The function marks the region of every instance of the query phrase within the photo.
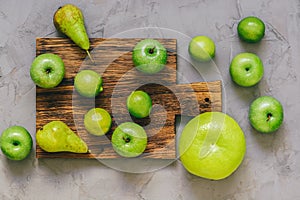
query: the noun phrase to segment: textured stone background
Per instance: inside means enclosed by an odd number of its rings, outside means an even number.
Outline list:
[[[159,1],[152,0],[122,1],[112,0],[84,1],[48,1],[44,0],[10,1],[0,0],[0,117],[0,132],[11,125],[17,124],[26,127],[34,138],[35,128],[35,86],[29,76],[30,65],[35,56],[35,37],[59,37],[52,23],[52,15],[58,7],[68,2],[72,2],[81,8],[85,17],[87,30],[90,37],[111,37],[133,28],[160,27],[180,32],[177,36],[192,37],[201,34],[210,36],[216,43],[217,51],[213,76],[211,70],[200,68],[201,76],[194,73],[195,69],[183,59],[186,52],[186,42],[178,46],[178,51],[183,52],[179,60],[179,71],[191,81],[211,80],[219,77],[223,80],[224,104],[224,111],[236,119],[244,131],[247,139],[247,153],[241,166],[232,176],[220,181],[211,181],[196,177],[186,172],[178,160],[167,167],[151,173],[139,174],[124,173],[110,169],[96,160],[46,159],[36,160],[33,152],[25,161],[15,162],[7,160],[1,152],[0,157],[0,199],[143,199],[147,200],[158,199],[181,199],[245,200],[282,199],[289,200],[300,199],[300,124],[297,119],[300,114],[300,94],[299,90],[300,60],[300,0],[213,0],[171,0]],[[281,101],[285,109],[285,120],[280,130],[273,134],[267,135],[259,134],[250,127],[247,117],[249,104],[259,95],[272,95]],[[259,85],[248,89],[237,87],[231,82],[228,70],[230,61],[235,54],[245,51],[257,53],[262,59],[265,66],[265,75]],[[261,43],[252,45],[240,42],[236,33],[237,21],[249,15],[255,15],[264,20],[267,26],[266,36]]]

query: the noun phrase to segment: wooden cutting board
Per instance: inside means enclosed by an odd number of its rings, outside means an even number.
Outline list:
[[[153,75],[146,75],[136,70],[133,65],[132,58],[132,51],[134,47],[141,39],[96,38],[91,40],[91,54],[94,60],[94,63],[87,57],[85,52],[78,47],[70,40],[66,38],[36,38],[36,55],[47,53],[53,53],[59,55],[64,61],[66,72],[64,79],[58,87],[51,89],[45,89],[36,87],[36,130],[40,129],[45,124],[54,120],[60,120],[64,122],[87,143],[90,153],[80,154],[63,152],[59,153],[50,153],[43,151],[37,144],[36,149],[36,158],[86,158],[109,159],[120,157],[114,151],[110,142],[111,136],[115,128],[122,122],[133,121],[144,127],[148,136],[148,144],[146,150],[140,157],[144,158],[167,159],[172,159],[176,158],[175,115],[195,116],[203,112],[210,111],[221,111],[221,81],[209,82],[201,82],[189,84],[176,84],[176,77],[177,60],[176,51],[176,39],[157,39],[166,47],[168,54],[167,65],[160,73]],[[104,91],[100,95],[95,98],[91,99],[80,96],[74,89],[73,84],[76,73],[83,69],[91,69],[102,75]],[[99,107],[106,109],[111,115],[113,120],[112,129],[104,136],[94,136],[90,134],[85,130],[83,122],[84,115],[90,108]],[[126,99],[129,94],[136,89],[140,89],[146,92],[151,96],[153,103],[153,108],[150,117],[143,119],[136,119],[130,116],[126,108]]]

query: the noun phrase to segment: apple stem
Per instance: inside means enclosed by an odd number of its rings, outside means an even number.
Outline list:
[[[50,69],[52,68],[48,68],[44,71],[48,74],[50,74],[52,70]]]
[[[19,142],[15,141],[13,143],[14,146],[18,146],[19,144]]]
[[[267,122],[271,119],[272,115],[273,114],[268,113],[270,114],[267,114]]]
[[[154,47],[149,49],[149,53],[152,54],[154,53],[155,47],[154,45]]]
[[[86,52],[88,56],[92,62],[93,63],[95,63],[89,51],[87,49]]]
[[[123,139],[126,143],[130,142],[130,138],[128,137],[123,137]]]

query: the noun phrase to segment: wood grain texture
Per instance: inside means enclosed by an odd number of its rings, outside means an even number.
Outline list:
[[[213,111],[221,111],[221,81],[184,84],[176,84],[176,39],[157,39],[166,47],[168,54],[167,64],[164,70],[155,75],[146,75],[138,71],[133,67],[132,56],[132,50],[136,44],[140,39],[97,38],[91,39],[91,54],[94,60],[94,63],[87,57],[85,52],[75,45],[73,42],[66,38],[36,38],[36,55],[47,53],[54,53],[60,56],[63,60],[65,64],[66,72],[64,79],[58,87],[51,89],[36,88],[36,129],[39,129],[47,123],[54,120],[60,120],[64,122],[88,144],[90,152],[85,154],[78,154],[65,152],[57,153],[50,153],[43,151],[37,144],[36,149],[36,158],[87,158],[110,159],[119,157],[112,148],[110,141],[112,133],[119,123],[133,121],[143,126],[147,132],[148,138],[148,144],[144,153],[140,156],[141,158],[172,159],[176,158],[175,125],[175,116],[180,115],[195,116],[202,112]],[[104,91],[95,98],[86,98],[79,95],[74,89],[73,84],[74,78],[79,70],[90,69],[102,74]],[[90,134],[85,130],[83,122],[84,115],[90,108],[99,107],[106,109],[111,115],[113,120],[112,129],[104,136],[94,136]],[[150,117],[143,119],[136,119],[130,116],[126,108],[126,100],[128,95],[133,91],[138,89],[143,90],[149,94],[153,101],[153,108]]]

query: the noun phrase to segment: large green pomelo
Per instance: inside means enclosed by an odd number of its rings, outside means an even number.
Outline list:
[[[240,165],[244,157],[246,150],[246,143],[244,133],[236,121],[226,114],[219,112],[206,112],[195,117],[185,126],[179,140],[179,152],[181,161],[186,170],[195,175],[208,179],[217,180],[225,178],[232,174]]]

